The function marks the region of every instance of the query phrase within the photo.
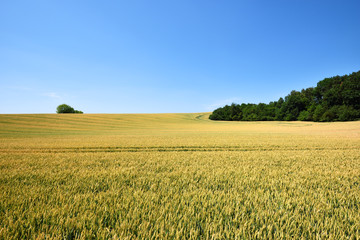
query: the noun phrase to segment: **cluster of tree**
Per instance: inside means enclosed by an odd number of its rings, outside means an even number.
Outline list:
[[[83,112],[78,110],[76,110],[70,106],[66,104],[62,104],[57,107],[57,111],[56,111],[58,114],[63,113],[72,113],[83,114]]]
[[[215,110],[209,117],[212,120],[243,121],[269,121],[273,120],[282,121],[295,121],[293,120],[326,122],[333,121],[347,121],[360,119],[360,71],[348,75],[326,78],[318,83],[315,88],[312,87],[298,91],[293,90],[289,95],[276,101],[266,104],[262,103],[258,104],[232,104]]]

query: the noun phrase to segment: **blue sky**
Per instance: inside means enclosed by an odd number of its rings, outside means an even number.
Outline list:
[[[360,70],[360,1],[272,0],[220,1],[216,0],[147,1],[67,1],[21,1],[0,1],[0,113],[54,113],[58,104],[66,103],[86,113],[153,113],[176,112],[205,112],[230,103],[255,103],[272,101],[285,96],[291,91],[313,86],[325,77],[347,74]]]

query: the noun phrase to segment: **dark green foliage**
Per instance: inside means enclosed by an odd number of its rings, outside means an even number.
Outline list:
[[[283,99],[282,97],[277,101],[266,104],[262,103],[256,104],[244,104],[239,105],[234,103],[229,106],[228,105],[217,109],[208,117],[212,120],[241,121],[270,121],[274,120],[283,121],[292,121],[296,120],[305,121],[318,121],[322,122],[337,121],[345,121],[356,120],[360,118],[360,71],[349,75],[337,76],[330,78],[326,78],[318,83],[315,88],[311,87],[300,91],[293,91]]]
[[[57,107],[57,112],[58,114],[67,113],[74,113],[81,114],[84,112],[77,110],[76,110],[70,106],[66,104],[62,104]]]
[[[62,104],[58,106],[57,109],[57,113],[73,113],[75,112],[74,108],[73,108],[70,106],[66,104]]]
[[[310,112],[306,110],[302,111],[301,111],[298,118],[297,119],[297,120],[304,121],[310,121],[312,120],[312,116]]]

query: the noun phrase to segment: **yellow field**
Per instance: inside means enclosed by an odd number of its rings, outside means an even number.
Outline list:
[[[167,239],[360,239],[360,122],[332,123],[290,122],[216,122],[207,120],[209,113],[194,114],[111,114],[57,115],[53,114],[33,115],[0,115],[0,239]]]

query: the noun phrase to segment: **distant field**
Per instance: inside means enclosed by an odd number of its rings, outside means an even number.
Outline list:
[[[209,113],[191,114],[100,114],[58,115],[54,114],[22,115],[0,115],[0,239],[206,239],[279,239],[360,239],[360,122],[315,123],[311,122],[218,122],[208,120]]]

